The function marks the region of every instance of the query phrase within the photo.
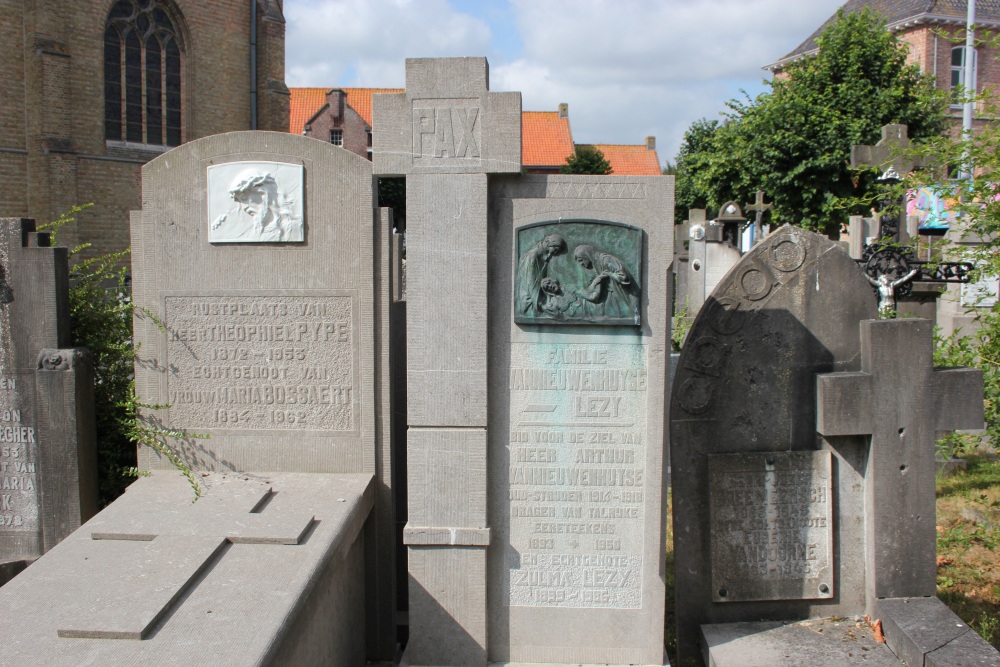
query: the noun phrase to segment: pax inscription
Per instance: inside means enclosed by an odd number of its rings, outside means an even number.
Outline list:
[[[425,162],[434,163],[449,159],[479,162],[481,155],[481,111],[478,99],[457,99],[453,100],[415,100],[413,108],[413,158],[415,163]]]

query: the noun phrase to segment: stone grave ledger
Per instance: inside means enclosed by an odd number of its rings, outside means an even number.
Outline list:
[[[391,211],[374,207],[374,183],[370,161],[323,142],[284,133],[236,132],[189,142],[143,167],[143,209],[132,216],[133,291],[136,305],[135,338],[141,346],[136,368],[136,391],[141,400],[161,407],[144,411],[145,418],[191,435],[168,442],[195,471],[375,475],[374,507],[365,538],[370,659],[392,658],[395,641],[395,544],[391,465],[388,361]],[[150,448],[139,449],[139,467],[168,468],[172,465]]]
[[[491,538],[489,564],[490,660],[563,663],[663,664],[663,585],[665,477],[663,413],[670,333],[665,291],[672,248],[673,181],[659,178],[530,176],[498,179],[491,193],[491,214],[497,226],[494,248],[511,248],[509,256],[498,251],[490,258],[490,389],[489,454]]]
[[[51,247],[49,234],[36,232],[33,220],[0,218],[0,566],[0,584],[71,533],[98,510],[92,362],[87,350],[70,348],[67,248]]]
[[[860,270],[847,255],[826,238],[785,225],[756,246],[723,278],[696,318],[679,359],[669,407],[676,573],[676,610],[679,660],[682,665],[700,665],[700,625],[766,619],[776,621],[859,614],[865,607],[865,503],[863,494],[867,443],[862,436],[844,436],[832,444],[816,434],[816,374],[860,369],[859,321],[875,317],[876,298]]]

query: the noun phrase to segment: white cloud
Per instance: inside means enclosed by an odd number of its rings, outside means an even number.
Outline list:
[[[554,110],[559,102],[568,102],[575,141],[582,143],[641,143],[646,135],[656,135],[661,162],[674,159],[684,132],[698,117],[718,117],[728,99],[738,96],[741,87],[756,93],[767,74],[760,68],[791,51],[834,13],[841,0],[813,0],[797,3],[768,0],[546,0],[513,0],[524,50],[518,59],[494,68],[493,88],[522,91],[525,109]]]
[[[522,91],[525,110],[555,110],[560,102],[568,102],[574,137],[580,143],[641,143],[647,135],[657,136],[660,161],[673,160],[687,127],[701,116],[715,118],[741,87],[756,93],[767,74],[760,68],[790,52],[836,11],[842,0],[510,0],[518,35],[492,34],[507,27],[490,22],[502,0],[492,0],[484,5],[463,5],[476,15],[461,12],[446,0],[286,0],[287,38],[287,81],[289,86],[403,86],[406,57],[490,56],[492,90]],[[501,52],[504,44],[520,44],[520,53]]]
[[[343,85],[400,87],[404,85],[404,62],[407,57],[439,57],[480,55],[488,49],[491,37],[490,28],[481,20],[457,12],[444,0],[287,0],[285,5],[286,27],[286,81],[289,86],[330,86]]]

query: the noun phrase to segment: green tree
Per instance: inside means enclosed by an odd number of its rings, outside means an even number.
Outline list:
[[[914,65],[906,64],[906,47],[884,28],[884,20],[867,9],[847,15],[842,10],[818,40],[819,54],[790,63],[782,74],[765,83],[769,87],[755,99],[730,100],[726,123],[713,126],[710,121],[699,121],[687,132],[691,137],[678,157],[678,187],[678,202],[692,202],[698,207],[715,208],[728,200],[749,201],[760,188],[775,202],[774,219],[834,234],[850,214],[864,212],[857,201],[872,188],[874,174],[851,172],[849,161],[852,144],[876,144],[884,124],[899,123],[909,125],[909,136],[917,140],[938,135],[945,129],[947,97]],[[847,201],[855,201],[853,211]]]
[[[974,280],[1000,281],[1000,124],[986,123],[974,136],[957,140],[949,136],[941,136],[913,151],[931,159],[939,167],[911,174],[899,188],[931,187],[949,201],[954,216],[950,223],[952,238],[961,238],[961,243],[948,243],[942,246],[942,259],[971,261],[976,268]],[[963,452],[988,443],[995,449],[1000,441],[1000,300],[990,305],[969,306],[968,312],[973,318],[973,324],[937,341],[934,363],[944,366],[966,365],[982,369],[984,376],[984,405],[987,438],[957,434],[947,439],[947,447]],[[987,91],[980,100],[978,115],[995,118],[1000,108],[990,97],[996,91]],[[961,164],[969,164],[973,175],[967,180],[948,180],[948,172],[956,173]]]
[[[606,160],[602,151],[590,145],[577,145],[574,154],[567,157],[566,162],[560,169],[560,173],[567,174],[590,175],[605,175],[613,173],[610,162]]]

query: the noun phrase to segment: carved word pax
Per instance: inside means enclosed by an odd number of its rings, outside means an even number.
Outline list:
[[[422,108],[414,109],[414,123],[415,155],[422,157],[480,158],[480,150],[474,134],[474,128],[479,115],[478,107],[447,107],[443,108]]]

